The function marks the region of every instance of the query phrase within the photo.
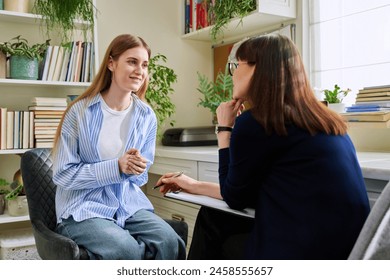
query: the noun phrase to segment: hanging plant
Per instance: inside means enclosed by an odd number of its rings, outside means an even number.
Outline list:
[[[175,111],[175,106],[170,99],[170,95],[174,92],[172,86],[177,80],[177,76],[173,69],[163,65],[160,63],[166,63],[167,57],[161,54],[157,54],[149,60],[149,64],[148,68],[149,74],[149,84],[148,88],[146,92],[146,100],[153,109],[156,115],[158,122],[158,128],[160,129],[167,118],[171,117]],[[174,126],[174,121],[171,121],[169,125]]]
[[[93,4],[93,0],[35,0],[33,8],[33,12],[42,16],[46,25],[47,36],[52,31],[59,27],[60,31],[62,42],[68,42],[73,36],[73,32],[77,29],[76,26],[75,20],[79,20],[89,22],[83,26],[84,35],[86,38],[88,33],[93,34],[93,29],[95,21],[96,8]]]
[[[219,36],[223,35],[223,28],[229,23],[232,18],[239,18],[240,20],[239,24],[242,24],[242,19],[256,9],[256,0],[208,0],[210,1],[208,13],[209,17],[209,20],[213,25],[210,31],[211,39],[216,40]]]

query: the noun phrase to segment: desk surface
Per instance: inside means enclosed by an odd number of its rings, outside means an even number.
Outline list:
[[[207,146],[185,147],[178,147],[160,146],[156,146],[156,156],[161,157],[181,159],[207,162],[218,163],[218,146]],[[357,155],[363,174],[365,178],[381,180],[390,181],[390,153],[366,152],[358,152]]]

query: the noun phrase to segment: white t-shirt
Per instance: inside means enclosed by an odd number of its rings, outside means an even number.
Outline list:
[[[110,108],[105,102],[103,98],[101,98],[101,106],[103,114],[103,121],[102,128],[100,132],[100,136],[98,142],[98,147],[100,155],[102,160],[106,160],[121,157],[124,153],[125,146],[129,132],[129,126],[131,117],[131,113],[133,106],[133,102],[130,103],[129,107],[122,111],[117,111]]]

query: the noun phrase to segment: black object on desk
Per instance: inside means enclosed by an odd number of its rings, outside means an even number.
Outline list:
[[[217,145],[217,137],[215,133],[215,126],[202,126],[204,127],[180,128],[174,128],[168,129],[164,132],[162,140],[162,144],[165,146],[202,146]]]

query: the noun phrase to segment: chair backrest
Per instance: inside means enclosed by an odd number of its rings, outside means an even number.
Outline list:
[[[354,260],[381,259],[386,260],[390,260],[390,181],[385,187],[372,208],[368,217],[350,254],[349,259]]]
[[[52,179],[52,168],[51,149],[42,148],[38,148],[27,151],[23,154],[21,160],[21,170],[25,189],[28,201],[29,213],[31,221],[41,220],[49,229],[54,230],[56,226],[55,199],[56,186]]]

